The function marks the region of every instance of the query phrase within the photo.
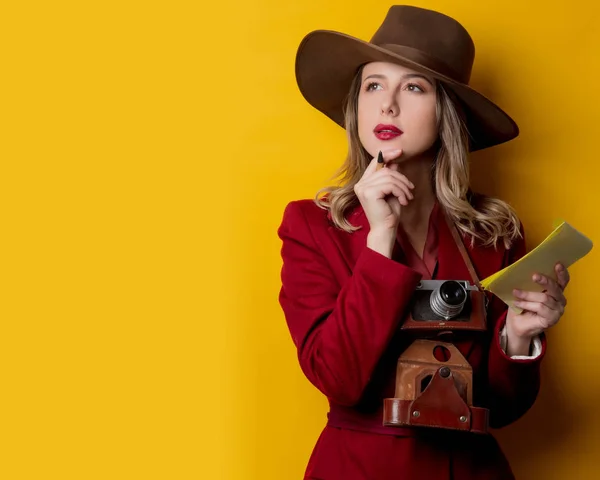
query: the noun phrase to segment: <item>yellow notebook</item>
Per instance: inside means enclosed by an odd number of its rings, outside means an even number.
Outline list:
[[[516,262],[500,271],[488,277],[481,282],[483,288],[492,292],[502,300],[510,307],[519,312],[523,310],[514,307],[513,288],[527,291],[543,291],[544,287],[531,280],[534,273],[540,273],[556,280],[555,267],[556,263],[560,262],[567,268],[590,252],[593,245],[592,241],[566,222],[562,222],[555,230],[550,233],[546,239],[530,252]]]

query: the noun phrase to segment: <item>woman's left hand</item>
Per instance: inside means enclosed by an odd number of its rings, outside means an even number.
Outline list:
[[[538,292],[514,290],[513,294],[516,300],[514,306],[523,309],[522,314],[517,314],[514,310],[509,308],[507,316],[507,323],[508,347],[512,354],[528,355],[531,339],[558,323],[564,312],[567,302],[563,292],[571,279],[567,270],[562,264],[557,264],[555,268],[557,280],[538,274],[532,276],[535,282],[545,287],[544,292]]]

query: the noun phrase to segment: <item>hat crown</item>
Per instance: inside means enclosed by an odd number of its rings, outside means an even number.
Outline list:
[[[430,61],[438,65],[438,69],[454,80],[467,84],[469,83],[475,55],[475,48],[473,40],[465,28],[456,20],[439,12],[411,6],[397,5],[390,8],[383,22],[370,41],[372,44],[401,53],[411,52],[413,56],[427,57]]]

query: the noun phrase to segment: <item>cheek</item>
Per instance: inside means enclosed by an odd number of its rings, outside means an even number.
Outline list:
[[[416,108],[412,117],[414,121],[412,126],[415,132],[419,132],[419,137],[425,141],[434,141],[437,137],[438,134],[436,110],[435,105],[431,105],[420,105]]]
[[[373,112],[369,102],[364,100],[359,97],[357,112],[357,116],[358,132],[362,139],[363,135],[369,130],[369,125],[372,125],[372,120]]]

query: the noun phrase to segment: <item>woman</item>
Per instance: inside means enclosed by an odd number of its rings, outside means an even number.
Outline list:
[[[460,233],[476,275],[483,279],[520,258],[525,252],[524,232],[516,215],[504,201],[471,193],[468,182],[468,152],[507,142],[518,135],[517,126],[505,112],[468,86],[474,55],[473,41],[459,22],[437,12],[406,6],[393,6],[369,43],[337,32],[314,31],[304,39],[297,54],[296,70],[299,87],[308,102],[347,130],[349,145],[342,186],[328,189],[314,200],[293,201],[287,206],[280,229],[283,263],[280,301],[305,375],[330,401],[328,420],[308,463],[305,478],[326,480],[449,479],[513,479],[513,474],[493,436],[426,427],[395,428],[382,425],[382,399],[394,396],[396,362],[412,340],[400,328],[413,292],[421,279],[472,279],[453,239],[447,217]],[[494,297],[487,307],[487,333],[467,332],[452,339],[473,368],[474,404],[489,409],[491,427],[503,427],[521,417],[534,403],[539,389],[539,371],[546,345],[544,331],[559,321],[566,303],[563,291],[569,280],[568,272],[558,264],[556,280],[535,275],[545,292],[514,292],[519,314]]]

